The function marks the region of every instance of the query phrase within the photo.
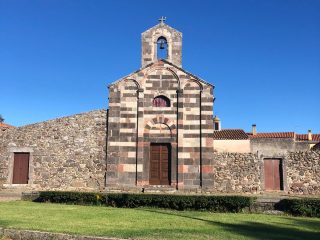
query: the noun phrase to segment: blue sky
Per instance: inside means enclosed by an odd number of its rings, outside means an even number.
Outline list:
[[[167,17],[167,24],[183,32],[183,68],[215,85],[215,105],[214,112],[222,119],[222,128],[242,128],[249,132],[252,123],[256,123],[259,132],[282,131],[294,131],[303,133],[310,129],[314,132],[320,132],[320,10],[320,0],[277,0],[259,1],[255,0],[211,1],[143,1],[119,0],[115,1],[47,0],[0,0],[0,112],[8,123],[18,126],[96,109],[107,108],[108,104],[107,84],[140,68],[141,61],[140,34],[144,31],[158,23],[157,19],[162,15]]]

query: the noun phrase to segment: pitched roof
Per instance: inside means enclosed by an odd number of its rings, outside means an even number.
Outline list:
[[[293,132],[271,132],[269,133],[258,133],[255,135],[249,135],[250,138],[290,138],[294,139],[295,133]]]
[[[241,140],[248,139],[248,135],[243,131],[245,130],[239,129],[225,129],[218,131],[214,131],[213,134],[213,139],[218,140]]]
[[[2,123],[0,123],[0,129],[3,130],[4,130],[12,128],[16,128],[13,126],[8,124]]]
[[[299,141],[308,141],[308,134],[296,134],[296,140]],[[312,134],[312,141],[320,141],[320,134]]]
[[[127,78],[128,78],[134,74],[135,74],[153,65],[159,64],[160,63],[161,65],[161,62],[165,63],[174,67],[188,75],[191,76],[200,82],[204,83],[205,84],[214,87],[212,88],[216,87],[212,84],[189,72],[182,68],[181,68],[170,62],[165,59],[159,59],[158,61],[154,62],[151,63],[129,74],[109,84],[108,87],[109,87],[118,83]]]
[[[214,131],[213,135],[213,139],[218,140],[232,140],[249,139],[270,138],[281,138],[292,139],[296,141],[308,141],[308,134],[296,134],[293,132],[280,132],[260,133],[255,134],[257,135],[252,135],[252,133],[246,133],[241,129],[225,129],[218,131]],[[320,143],[320,134],[312,134],[312,141],[319,141]]]
[[[182,34],[182,32],[181,32],[176,29],[165,23],[159,23],[154,26],[148,29],[142,33],[140,34],[146,34],[144,33],[149,32],[157,28],[167,28],[171,30],[172,31],[174,31],[180,34],[181,36]]]

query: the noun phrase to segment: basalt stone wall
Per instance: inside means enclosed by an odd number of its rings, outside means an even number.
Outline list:
[[[307,151],[305,152],[294,152],[288,153],[286,158],[287,184],[288,192],[294,194],[320,194],[320,151]]]
[[[214,153],[213,158],[214,158],[213,163],[214,170],[213,177],[213,192],[230,193],[259,193],[261,190],[261,161],[256,154],[248,153]]]
[[[44,190],[48,189],[53,190],[93,190],[103,189],[104,185],[104,178],[106,163],[106,132],[107,110],[98,110],[57,119],[8,130],[0,134],[0,183],[9,188],[12,182],[14,155],[15,152],[30,152],[29,177],[29,181],[27,185],[23,186],[27,189]]]

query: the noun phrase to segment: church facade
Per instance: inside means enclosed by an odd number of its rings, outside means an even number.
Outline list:
[[[266,191],[275,191],[296,194],[320,194],[319,151],[310,151],[310,147],[320,142],[320,134],[297,135],[293,133],[256,133],[256,127],[251,134],[238,129],[221,130],[220,120],[213,116],[214,94],[214,86],[182,68],[182,33],[162,22],[142,33],[142,65],[140,69],[109,85],[109,110],[98,110],[16,128],[6,129],[0,132],[0,188],[20,188],[24,190],[65,190],[106,191],[183,191],[219,193],[260,193]]]
[[[212,139],[213,133],[213,92],[214,86],[206,82],[181,68],[182,58],[182,34],[164,23],[160,23],[142,34],[142,68],[138,71],[123,78],[109,86],[109,110],[107,142],[107,186],[111,188],[120,185],[161,185],[197,188],[203,184],[208,185],[212,184],[211,179],[212,168],[211,155],[213,151]],[[159,51],[165,51],[166,59],[158,59]]]

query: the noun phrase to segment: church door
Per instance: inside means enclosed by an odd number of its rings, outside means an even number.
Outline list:
[[[283,190],[282,185],[282,167],[281,160],[279,159],[265,159],[264,162],[264,172],[265,186],[265,190]]]
[[[150,153],[150,177],[149,181],[150,185],[170,185],[170,161],[171,163],[170,155],[171,157],[170,150],[170,144],[157,143],[155,144],[151,144]]]
[[[28,184],[29,172],[29,153],[14,153],[14,158],[13,175],[13,179],[12,183],[15,184]]]

